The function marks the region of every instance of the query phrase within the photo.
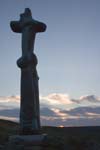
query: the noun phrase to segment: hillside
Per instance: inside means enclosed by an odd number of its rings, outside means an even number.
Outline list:
[[[100,127],[67,127],[62,128],[58,127],[49,127],[45,126],[47,127],[42,127],[42,133],[46,133],[48,136],[46,143],[47,142],[49,147],[48,150],[62,150],[60,149],[66,150],[68,148],[69,150],[69,148],[73,150],[92,150],[100,150]],[[3,145],[8,141],[8,137],[11,135],[16,134],[18,134],[18,130],[19,126],[17,123],[5,120],[0,120],[0,144]]]

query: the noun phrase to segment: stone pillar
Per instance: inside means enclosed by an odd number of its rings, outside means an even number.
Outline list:
[[[20,33],[22,34],[22,57],[17,60],[17,64],[20,69],[21,69],[21,97],[20,116],[20,132],[22,135],[39,134],[40,128],[40,119],[39,102],[39,94],[38,81],[39,79],[36,68],[38,61],[36,56],[34,53],[34,45],[36,34],[36,33],[40,32],[44,32],[46,30],[46,26],[44,23],[37,21],[32,18],[32,16],[31,12],[29,8],[26,8],[24,13],[22,14],[20,14],[20,20],[18,21],[11,21],[10,25],[13,32]]]

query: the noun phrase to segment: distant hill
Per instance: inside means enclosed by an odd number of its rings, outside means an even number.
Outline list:
[[[87,148],[85,147],[90,147],[91,150],[100,150],[100,126],[90,127],[66,127],[60,128],[62,127],[58,127],[44,126],[46,127],[42,127],[42,133],[46,133],[48,135],[47,142],[50,144],[48,144],[51,149],[52,150],[52,148],[56,150],[58,149],[59,150],[63,149],[64,150],[68,148],[73,148],[73,150],[84,150]],[[8,140],[9,136],[14,134],[18,134],[18,132],[19,124],[11,121],[5,120],[0,120],[0,144],[5,144]],[[92,149],[93,147],[93,145],[97,147],[99,149]],[[91,147],[92,145],[92,148]]]

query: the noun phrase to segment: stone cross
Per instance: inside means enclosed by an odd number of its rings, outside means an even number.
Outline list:
[[[34,53],[34,46],[36,33],[40,32],[44,32],[46,30],[46,26],[44,23],[37,21],[32,18],[31,10],[28,8],[26,8],[24,13],[20,14],[20,20],[18,21],[11,21],[10,25],[12,30],[17,33],[22,33],[22,57],[17,60],[17,64],[20,69],[21,67],[21,97],[20,116],[20,134],[24,135],[33,134],[39,134],[40,130],[40,116],[39,103],[39,99],[38,78],[36,67],[38,62],[37,59],[36,55]]]

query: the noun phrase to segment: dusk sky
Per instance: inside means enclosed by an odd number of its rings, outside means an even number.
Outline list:
[[[56,0],[52,1],[48,0],[42,0],[44,1],[36,0],[29,0],[27,1],[23,0],[19,1],[15,0],[4,0],[0,2],[1,25],[0,48],[1,53],[0,56],[0,95],[14,95],[19,94],[20,78],[20,71],[16,65],[16,61],[21,55],[21,35],[12,32],[9,25],[11,20],[19,20],[19,14],[24,12],[24,8],[28,7],[32,10],[33,18],[42,21],[47,24],[47,29],[45,33],[41,33],[37,34],[35,45],[35,53],[37,54],[39,62],[38,66],[38,70],[40,78],[40,94],[46,94],[54,92],[61,93],[65,93],[70,95],[73,97],[78,97],[82,95],[92,94],[99,95],[100,83],[99,84],[100,70],[100,24],[100,0],[62,0],[64,1]]]
[[[16,61],[21,55],[21,34],[18,34],[11,31],[10,26],[10,21],[14,20],[19,20],[20,13],[23,13],[25,8],[29,7],[32,12],[33,18],[39,21],[46,23],[47,27],[46,32],[37,34],[35,42],[35,46],[34,50],[38,58],[38,66],[37,68],[40,79],[39,82],[40,92],[40,96],[44,97],[45,100],[49,96],[56,92],[60,96],[69,96],[65,99],[70,100],[66,102],[68,102],[73,99],[80,99],[85,96],[91,95],[95,95],[98,100],[100,95],[99,91],[100,87],[100,25],[100,0],[39,0],[4,0],[0,2],[0,14],[1,18],[0,25],[0,96],[6,97],[13,95],[20,95],[20,69],[16,66]],[[73,104],[75,109],[77,103],[71,103],[71,108]],[[89,103],[85,102],[85,106]]]

